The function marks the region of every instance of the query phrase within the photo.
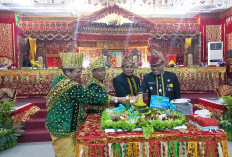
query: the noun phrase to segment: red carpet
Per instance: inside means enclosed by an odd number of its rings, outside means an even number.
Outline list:
[[[20,136],[18,141],[21,142],[38,142],[47,141],[51,141],[50,135],[48,131],[45,127],[45,122],[47,114],[46,103],[45,97],[32,97],[28,98],[28,97],[26,98],[17,98],[16,103],[16,104],[33,103],[37,105],[41,110],[31,119],[27,121],[25,123],[23,128],[25,132]]]
[[[37,113],[35,117],[26,122],[23,128],[25,130],[25,134],[24,132],[20,138],[19,136],[19,142],[36,142],[47,141],[51,141],[50,135],[48,131],[45,128],[45,123],[47,112],[46,105],[45,101],[46,103],[45,97],[32,97],[28,98],[17,98],[16,103],[16,104],[20,104],[33,103],[37,105],[41,110]],[[197,99],[200,98],[211,98],[216,97],[218,96],[214,93],[182,93],[181,96],[183,98],[187,98],[191,99],[191,103],[193,104],[197,103]]]

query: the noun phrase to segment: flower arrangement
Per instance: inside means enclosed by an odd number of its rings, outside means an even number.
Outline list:
[[[138,67],[141,67],[142,66],[142,62],[141,61],[137,63]]]
[[[170,66],[174,67],[174,65],[176,65],[174,61],[173,60],[169,60],[171,61],[167,64]]]
[[[30,61],[32,66],[38,68],[40,67],[40,63],[39,65],[38,61],[30,60],[32,61]]]

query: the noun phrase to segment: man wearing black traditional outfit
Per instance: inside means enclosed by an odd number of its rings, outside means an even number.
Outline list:
[[[165,59],[164,55],[160,52],[153,50],[151,56],[150,62],[151,70],[152,72],[149,73],[145,75],[144,74],[143,81],[139,90],[139,95],[142,96],[148,89],[148,97],[149,107],[150,105],[150,101],[151,95],[155,95],[160,96],[169,97],[170,100],[180,98],[180,85],[177,77],[175,73],[164,71],[165,63]]]
[[[133,76],[134,70],[135,63],[134,63],[132,58],[130,54],[126,54],[124,58],[123,59],[122,64],[122,68],[123,72],[119,75],[114,78],[113,79],[113,84],[116,94],[117,97],[124,97],[128,95],[132,96],[136,96],[138,94],[138,90],[140,86],[140,81],[138,77],[134,75]],[[118,104],[117,103],[115,107],[117,107]]]

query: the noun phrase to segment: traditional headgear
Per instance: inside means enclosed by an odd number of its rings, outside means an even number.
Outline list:
[[[91,64],[90,63],[90,68],[91,70],[100,68],[104,68],[107,66],[105,64],[106,62],[103,56],[102,56],[95,58]]]
[[[132,56],[128,53],[126,53],[122,61],[122,66],[128,63],[130,64],[134,64],[134,62]]]
[[[158,64],[162,64],[160,63],[165,62],[165,58],[163,54],[162,53],[155,50],[152,50],[151,54],[150,63],[151,65]]]
[[[60,57],[62,62],[62,66],[63,68],[74,69],[82,68],[83,62],[83,53],[60,53]]]

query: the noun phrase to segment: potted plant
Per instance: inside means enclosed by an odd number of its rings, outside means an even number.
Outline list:
[[[10,148],[16,145],[17,143],[18,136],[20,136],[20,132],[22,132],[22,130],[20,130],[20,126],[13,126],[13,122],[11,118],[11,113],[14,112],[14,109],[11,107],[15,106],[15,101],[9,102],[10,101],[5,101],[2,103],[0,103],[0,151],[2,151],[6,149]]]
[[[224,99],[224,103],[222,104],[225,104],[227,109],[224,113],[222,118],[216,118],[219,120],[219,124],[222,129],[224,129],[224,130],[228,135],[228,140],[232,141],[230,140],[232,140],[232,97],[230,96],[223,96],[222,98]]]

